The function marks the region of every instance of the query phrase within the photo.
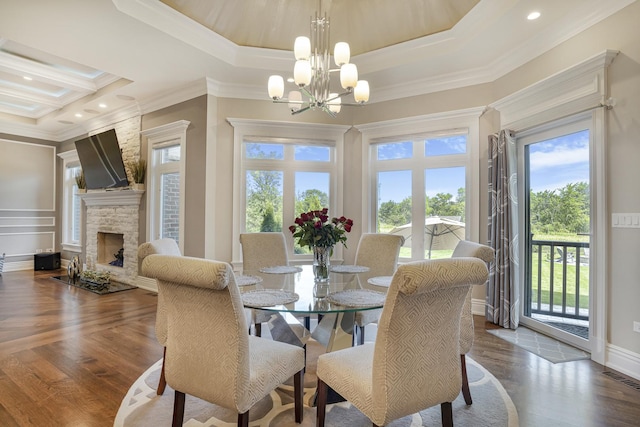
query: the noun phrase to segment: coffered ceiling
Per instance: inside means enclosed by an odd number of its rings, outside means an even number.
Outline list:
[[[331,42],[348,41],[361,78],[370,80],[371,103],[492,81],[637,0],[401,0],[121,0],[29,0],[2,0],[0,4],[0,132],[62,142],[136,113],[145,113],[206,93],[224,97],[267,100],[266,84],[269,74],[291,75],[293,66],[292,42],[297,35],[308,35],[310,18],[319,9],[331,19]],[[537,21],[527,21],[526,16],[535,9],[543,14]]]

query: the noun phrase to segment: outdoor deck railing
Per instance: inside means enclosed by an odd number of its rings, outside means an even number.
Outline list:
[[[588,293],[589,243],[540,240],[531,240],[531,246],[528,261],[529,265],[525,295],[526,301],[525,305],[532,313],[577,319],[588,320]],[[587,274],[582,279],[582,287],[588,290],[581,289],[581,272]],[[561,269],[561,274],[557,274],[556,269]]]

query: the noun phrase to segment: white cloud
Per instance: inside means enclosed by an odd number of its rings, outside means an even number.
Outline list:
[[[588,147],[573,148],[565,147],[561,147],[549,152],[535,152],[530,154],[530,167],[532,171],[535,171],[547,168],[561,166],[569,166],[581,163],[589,163],[589,151]]]

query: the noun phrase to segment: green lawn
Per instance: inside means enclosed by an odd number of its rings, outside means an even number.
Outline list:
[[[453,249],[448,250],[431,250],[431,259],[447,258],[451,257],[452,252],[453,254]],[[402,258],[411,258],[411,248],[407,247],[401,247],[399,257]],[[428,251],[425,251],[424,259],[428,259],[429,257]]]

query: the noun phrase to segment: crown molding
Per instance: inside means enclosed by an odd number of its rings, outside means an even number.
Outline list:
[[[161,31],[233,66],[244,67],[285,70],[291,67],[291,52],[287,52],[271,49],[240,46],[219,35],[210,29],[187,17],[172,8],[157,0],[112,0],[118,10]]]
[[[149,113],[181,103],[203,95],[207,94],[207,87],[206,82],[202,80],[196,81],[153,96],[139,103],[140,113],[145,114]]]
[[[587,18],[558,24],[495,58],[487,58],[488,62],[474,68],[419,77],[374,88],[369,103],[381,102],[491,82],[526,63],[635,1],[631,0],[611,0],[606,2],[599,2],[594,9],[592,2]],[[164,4],[155,0],[112,0],[119,10],[233,66],[282,72],[291,72],[293,60],[291,51],[239,46]],[[416,58],[437,58],[444,53],[453,51],[490,25],[492,17],[499,16],[499,11],[511,6],[514,0],[495,0],[480,2],[451,29],[446,31],[358,55],[353,58],[363,76],[396,67],[416,63]],[[264,85],[256,84],[247,85],[230,83],[207,78],[207,93],[220,97],[245,99],[266,100]]]
[[[607,50],[601,53],[501,99],[488,106],[500,112],[501,128],[506,128],[517,131],[545,122],[554,117],[561,117],[603,104],[607,96],[606,77],[605,71],[619,52],[615,50]]]

